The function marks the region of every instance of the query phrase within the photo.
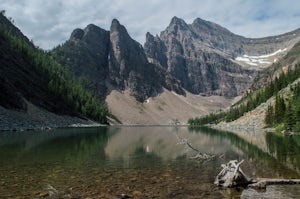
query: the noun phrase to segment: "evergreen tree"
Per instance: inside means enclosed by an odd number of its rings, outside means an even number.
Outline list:
[[[272,126],[274,123],[274,114],[273,107],[270,103],[270,105],[268,105],[267,111],[265,117],[265,123],[270,126]]]
[[[291,130],[292,130],[293,127],[295,123],[295,120],[292,107],[291,103],[289,103],[287,107],[286,114],[285,112],[284,122],[286,129]]]
[[[284,120],[285,110],[286,108],[285,103],[283,97],[282,97],[278,95],[277,94],[275,100],[274,117],[275,123],[279,123],[278,124],[283,122]]]
[[[293,114],[294,112],[294,118],[296,123],[299,122],[300,122],[300,97],[296,98],[293,102],[294,109]]]

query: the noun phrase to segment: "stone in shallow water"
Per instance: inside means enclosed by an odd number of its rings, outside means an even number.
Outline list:
[[[143,194],[139,191],[135,190],[134,192],[133,190],[133,197],[136,198],[140,198],[142,195]]]
[[[126,194],[121,194],[121,199],[127,199],[132,197]]]

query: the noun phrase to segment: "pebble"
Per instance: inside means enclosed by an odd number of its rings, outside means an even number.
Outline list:
[[[143,194],[139,191],[135,190],[136,191],[132,191],[134,192],[132,193],[134,198],[137,199],[141,197],[142,195]]]
[[[45,197],[49,196],[49,193],[47,192],[41,192],[41,194],[40,192],[38,196],[41,197]]]

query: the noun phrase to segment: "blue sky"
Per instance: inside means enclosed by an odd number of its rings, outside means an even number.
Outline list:
[[[186,1],[178,0],[0,0],[1,9],[6,10],[6,15],[13,18],[17,26],[37,45],[45,49],[49,49],[67,40],[74,28],[83,28],[88,24],[92,23],[105,29],[109,30],[110,24],[113,18],[117,18],[127,29],[131,37],[143,44],[145,39],[145,35],[147,31],[153,34],[158,34],[168,26],[172,17],[176,16],[183,19],[188,23],[192,23],[195,18],[199,17],[205,20],[214,22],[224,27],[237,34],[248,37],[258,37],[269,36],[284,33],[300,27],[300,0],[184,0]]]

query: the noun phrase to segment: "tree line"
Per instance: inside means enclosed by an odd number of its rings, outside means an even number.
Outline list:
[[[300,110],[298,110],[299,102],[299,96],[297,99],[297,93],[299,91],[296,85],[293,89],[294,91],[294,97],[290,100],[288,104],[283,105],[284,101],[282,96],[278,96],[278,92],[282,89],[286,87],[300,77],[300,63],[296,63],[292,69],[290,68],[287,72],[282,72],[270,82],[270,84],[258,90],[246,94],[239,102],[234,105],[227,111],[221,111],[216,113],[212,113],[206,116],[202,117],[198,117],[189,119],[188,123],[191,125],[203,125],[211,123],[216,123],[220,121],[224,121],[229,122],[233,121],[239,118],[249,111],[253,110],[261,104],[264,103],[273,96],[277,96],[274,108],[268,107],[269,116],[266,119],[266,123],[269,125],[277,124],[282,122],[283,115],[286,115],[286,117],[293,117],[292,120],[285,119],[287,123],[288,120],[293,124],[287,125],[287,128],[298,126],[296,124],[300,122],[300,118],[295,116],[296,113],[300,114]],[[288,116],[288,114],[290,114],[293,116]],[[289,112],[294,112],[292,114]]]
[[[277,95],[275,99],[275,103],[268,106],[265,118],[265,123],[269,126],[277,126],[281,124],[282,124],[285,129],[290,131],[299,132],[300,132],[300,83],[296,83],[298,84],[291,86],[291,93],[292,91],[291,97],[289,97],[285,99],[283,96]]]

